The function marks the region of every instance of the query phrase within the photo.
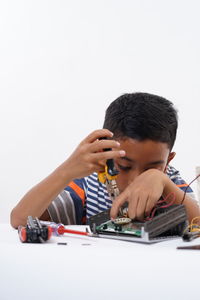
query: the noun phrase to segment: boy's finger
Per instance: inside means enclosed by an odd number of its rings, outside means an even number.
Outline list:
[[[124,157],[126,154],[127,153],[123,150],[118,150],[120,151],[114,150],[116,151],[110,150],[112,151],[108,151],[96,153],[91,154],[93,155],[93,159],[96,161],[105,161],[109,159],[114,159],[120,157]]]
[[[135,219],[137,215],[136,214],[137,209],[139,201],[139,199],[135,194],[134,198],[129,201],[128,210],[128,214],[129,218],[134,219]]]
[[[115,219],[117,217],[118,213],[119,210],[122,205],[126,202],[127,198],[126,192],[123,192],[113,201],[111,209],[110,214],[111,219]]]
[[[147,217],[150,213],[152,209],[152,206],[150,198],[149,198],[146,204],[145,213],[145,214]]]
[[[146,204],[148,197],[148,195],[147,195],[143,194],[145,195],[140,195],[140,198],[139,198],[136,210],[136,218],[141,221],[144,219]]]
[[[157,200],[155,197],[154,200],[151,196],[151,199],[149,196],[149,198],[146,205],[145,212],[146,215],[149,215],[153,208],[154,208],[155,204],[157,201]]]
[[[90,152],[102,152],[104,150],[109,150],[109,151],[113,149],[114,148],[118,148],[120,147],[120,143],[118,141],[112,140],[108,139],[110,140],[103,139],[105,140],[97,140],[89,145]]]
[[[98,139],[102,137],[112,137],[113,135],[113,133],[107,129],[98,129],[100,130],[96,130],[89,134],[81,143],[81,144],[86,143],[91,143]]]

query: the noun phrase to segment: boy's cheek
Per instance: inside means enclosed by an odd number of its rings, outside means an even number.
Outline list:
[[[120,175],[118,175],[116,180],[118,189],[119,189],[120,193],[123,192],[128,185],[128,179],[125,178]]]

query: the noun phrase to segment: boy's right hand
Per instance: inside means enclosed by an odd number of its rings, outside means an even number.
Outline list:
[[[94,172],[100,172],[104,171],[104,169],[107,159],[114,159],[120,157],[125,156],[125,151],[121,150],[118,150],[120,146],[120,143],[116,141],[111,139],[113,135],[109,130],[105,129],[100,129],[93,132],[86,137],[79,145],[71,155],[62,165],[67,172],[70,172],[70,176],[74,179],[84,177],[89,175]],[[113,148],[109,151],[102,151],[106,148]],[[108,139],[99,139],[103,137],[107,137]]]

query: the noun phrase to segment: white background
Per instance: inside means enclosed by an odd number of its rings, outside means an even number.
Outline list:
[[[154,93],[165,97],[174,102],[179,112],[179,125],[178,136],[174,149],[178,153],[173,165],[180,170],[183,177],[189,182],[195,177],[195,166],[199,165],[199,130],[200,87],[199,83],[200,67],[200,1],[169,0],[165,1],[155,0],[98,0],[61,0],[33,0],[1,0],[0,5],[0,160],[1,164],[0,193],[0,222],[8,222],[11,208],[20,200],[26,191],[47,175],[66,159],[79,142],[89,133],[95,129],[102,127],[105,110],[108,104],[123,93],[140,91]],[[195,189],[195,183],[191,186]]]
[[[159,300],[178,300],[199,299],[199,272],[200,266],[199,251],[191,251],[177,250],[176,246],[188,246],[188,243],[179,238],[148,245],[146,244],[99,238],[87,237],[68,234],[58,237],[53,236],[48,243],[39,244],[21,243],[17,233],[7,224],[0,224],[0,245],[1,249],[0,264],[1,300],[53,300],[57,299],[62,300],[68,299],[73,300],[94,300],[111,299],[120,300],[124,298],[142,300],[148,299]],[[69,228],[85,231],[85,227],[78,225]],[[189,242],[190,246],[199,244],[200,238]],[[68,245],[57,245],[57,242],[64,242]]]

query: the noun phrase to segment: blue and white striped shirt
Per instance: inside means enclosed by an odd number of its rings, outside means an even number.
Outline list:
[[[48,211],[52,221],[57,223],[70,224],[85,224],[90,217],[107,209],[111,208],[112,202],[109,195],[107,190],[106,185],[98,181],[98,176],[96,172],[92,174],[83,178],[75,180],[68,185],[57,197],[51,204],[48,208]],[[195,198],[194,194],[192,190],[188,185],[181,177],[179,173],[176,169],[168,165],[166,173],[169,177],[181,190],[185,191],[193,198]]]

